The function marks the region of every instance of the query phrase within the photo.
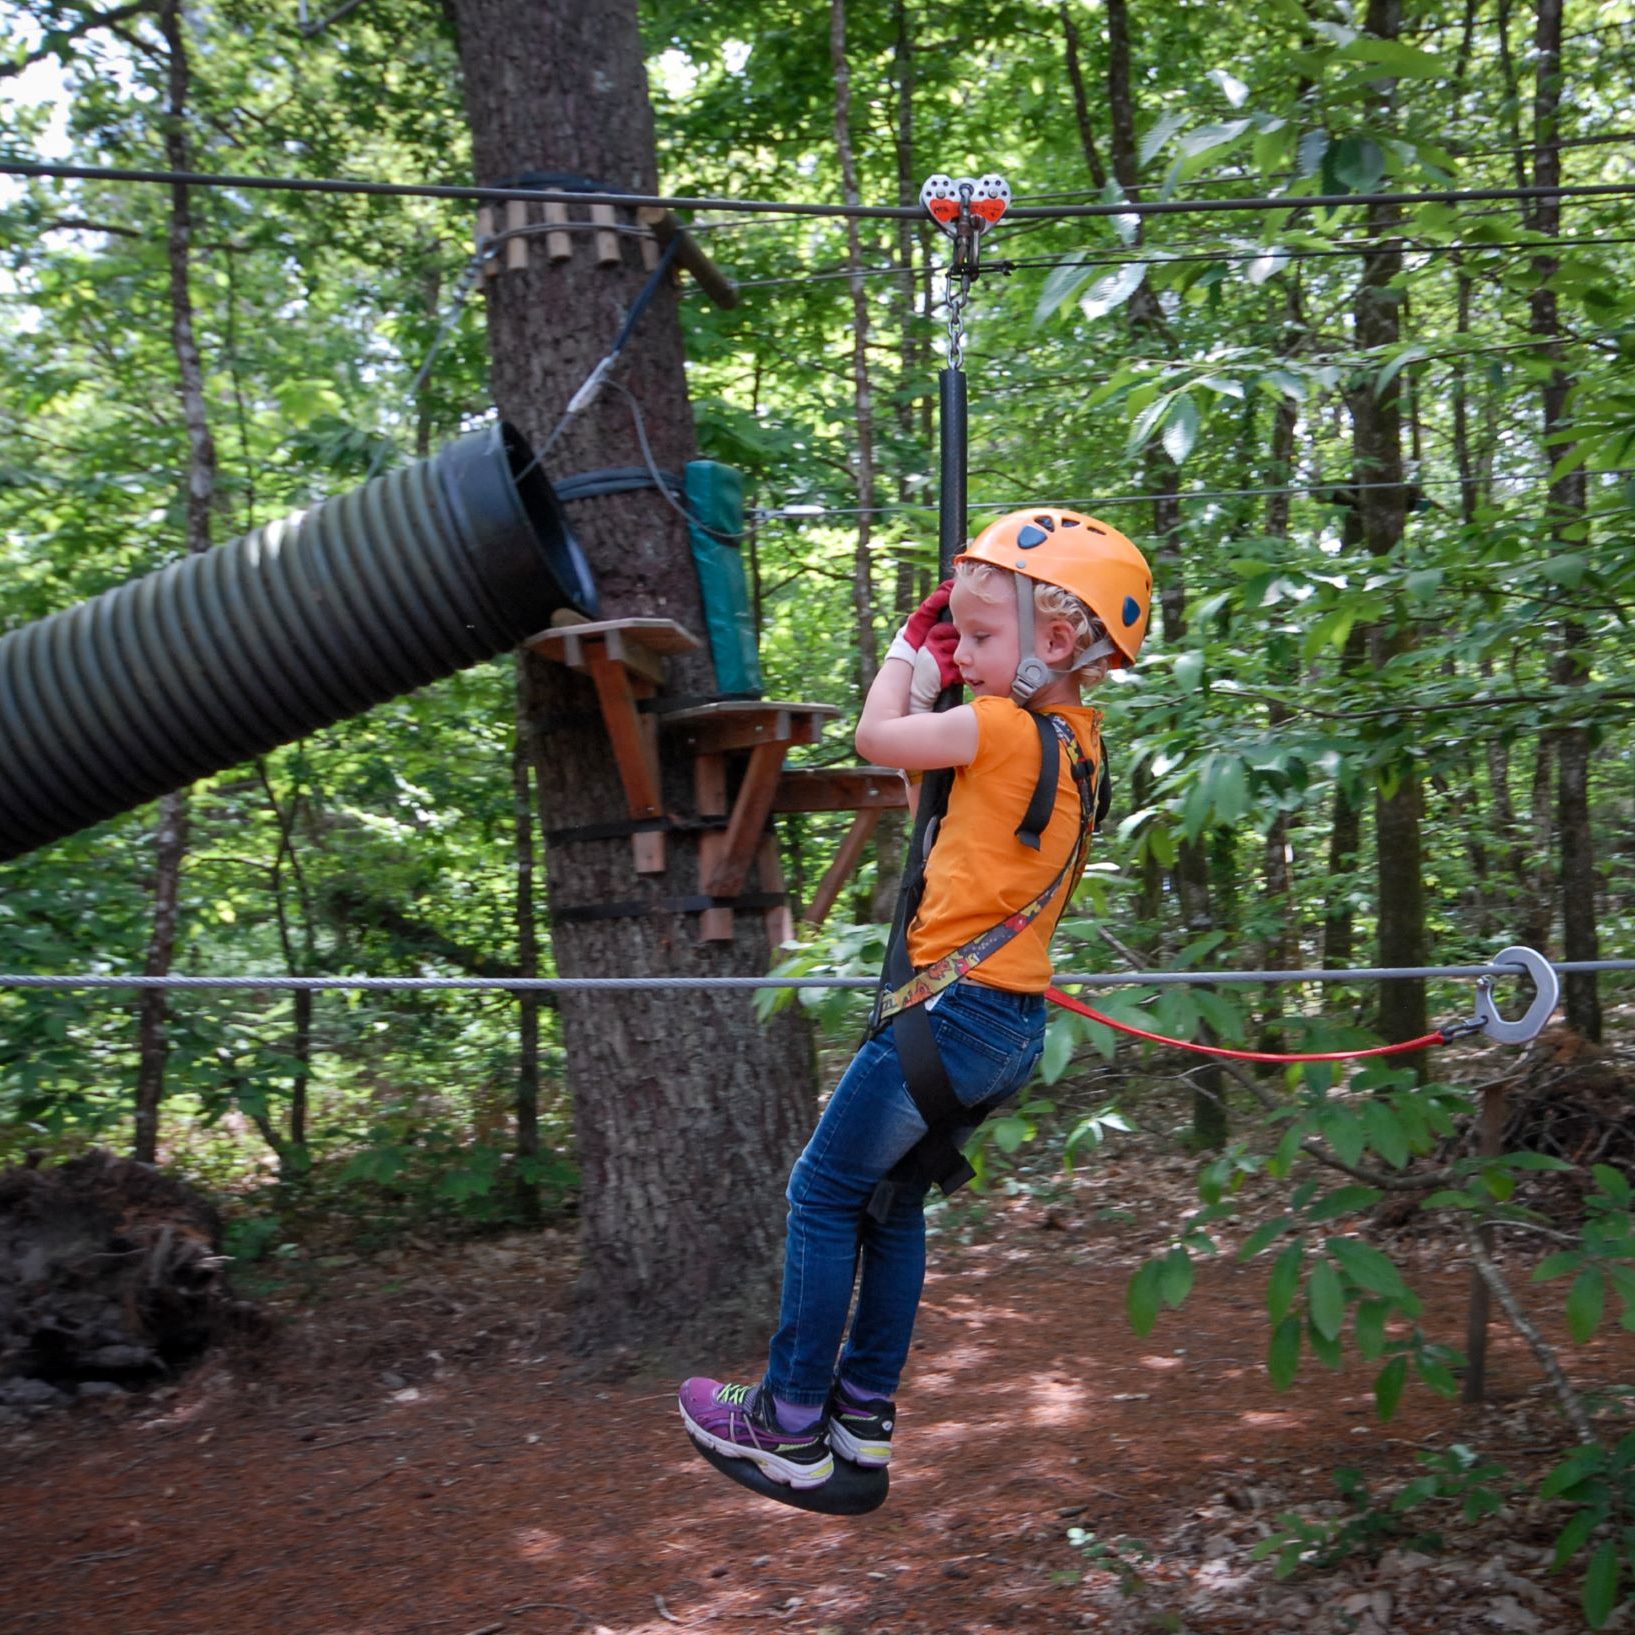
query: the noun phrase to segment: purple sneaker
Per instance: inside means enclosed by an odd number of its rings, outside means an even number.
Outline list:
[[[801,1489],[819,1486],[833,1474],[834,1465],[822,1418],[803,1433],[788,1433],[778,1426],[769,1398],[757,1386],[726,1384],[706,1377],[692,1377],[683,1382],[678,1395],[681,1414],[690,1436],[725,1456],[752,1460],[770,1480]]]
[[[837,1380],[829,1401],[829,1441],[834,1452],[865,1469],[885,1468],[890,1463],[892,1434],[895,1427],[896,1407],[894,1402],[876,1398],[854,1398],[843,1382]]]

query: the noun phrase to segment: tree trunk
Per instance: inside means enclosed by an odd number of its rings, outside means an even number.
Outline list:
[[[1589,805],[1590,730],[1587,724],[1558,728],[1555,734],[1564,959],[1589,962],[1599,957],[1596,871]],[[1541,351],[1555,366],[1542,387],[1542,447],[1547,462],[1570,462],[1574,450],[1568,401],[1571,390],[1554,278],[1559,269],[1559,257],[1545,253],[1533,259],[1534,284],[1530,298],[1530,331],[1548,343]],[[1559,116],[1563,78],[1561,54],[1563,0],[1539,0],[1536,13],[1533,182],[1551,188],[1560,184]],[[1550,535],[1558,550],[1585,549],[1589,529],[1585,472],[1579,467],[1550,480],[1548,498]],[[1563,981],[1567,1023],[1593,1042],[1602,1038],[1602,1017],[1596,973],[1572,972]],[[1558,626],[1559,651],[1551,670],[1557,687],[1580,688],[1591,678],[1588,636],[1582,625],[1569,615]],[[1534,199],[1527,224],[1552,237],[1561,233],[1560,199]],[[1581,722],[1586,712],[1581,708],[1564,713]]]
[[[874,605],[871,552],[873,508],[875,504],[873,398],[868,359],[869,307],[858,218],[846,217],[848,283],[852,305],[852,374],[855,418],[852,463],[858,513],[854,560],[853,604],[859,659],[858,678],[860,695],[866,695],[880,663],[874,625]],[[846,204],[855,208],[861,201],[851,135],[850,70],[846,47],[846,0],[830,0],[830,50],[836,90],[834,125]]]
[[[519,658],[516,668],[516,725],[512,759],[514,844],[516,879],[515,908],[518,974],[525,979],[537,979],[540,973],[535,884],[536,852],[535,840],[536,808],[528,743],[529,725],[526,712],[524,667]],[[539,1113],[540,1071],[540,996],[537,990],[517,990],[519,1038],[515,1104],[516,1210],[524,1222],[537,1222],[540,1212],[537,1168],[540,1152]]]
[[[1381,965],[1416,966],[1426,963],[1420,769],[1406,750],[1390,770],[1395,785],[1379,788],[1375,801],[1377,850],[1378,960]],[[1371,382],[1351,393],[1357,510],[1364,545],[1372,556],[1386,558],[1399,550],[1404,534],[1407,508],[1401,440],[1402,402],[1400,372],[1381,390]],[[1365,254],[1354,314],[1356,346],[1378,360],[1401,339],[1400,294],[1390,287],[1401,271],[1400,241],[1392,236],[1401,222],[1396,207],[1375,205],[1368,211],[1368,237],[1382,246]],[[1381,984],[1378,1022],[1385,1038],[1395,1043],[1425,1033],[1428,1025],[1424,982],[1415,980]],[[1371,631],[1371,657],[1378,668],[1413,645],[1413,635],[1400,608],[1394,626]],[[1401,0],[1368,0],[1367,28],[1376,37],[1394,41],[1400,32]],[[1392,99],[1388,90],[1381,96],[1387,113]]]
[[[1143,468],[1145,484],[1154,495],[1152,554],[1163,638],[1167,645],[1178,646],[1186,634],[1178,466],[1158,442],[1149,445]],[[1139,197],[1139,167],[1127,0],[1107,0],[1108,74],[1107,78],[1113,173],[1128,198]],[[1201,839],[1182,843],[1173,877],[1189,942],[1207,934],[1215,925],[1210,896],[1207,842]],[[1213,1150],[1223,1145],[1228,1134],[1223,1072],[1216,1062],[1206,1060],[1193,1074],[1193,1137],[1200,1149]],[[1164,340],[1168,333],[1155,292],[1144,282],[1126,304],[1133,335]],[[1093,173],[1097,164],[1088,120],[1081,120],[1081,135]],[[1065,15],[1070,68],[1077,64],[1077,35]],[[1200,1031],[1206,1042],[1214,1037],[1207,1026]],[[1138,224],[1134,244],[1139,245],[1143,235]]]
[[[587,1348],[697,1341],[726,1352],[763,1334],[777,1288],[785,1176],[812,1117],[813,1066],[809,1036],[793,1008],[762,1028],[743,994],[681,991],[565,995],[560,1005],[582,1171],[583,1266],[577,1306],[577,1339]],[[574,832],[624,818],[627,810],[591,684],[567,668],[527,658],[525,706],[547,819],[547,872],[557,972],[564,977],[617,974],[704,977],[763,973],[771,954],[761,914],[738,913],[733,942],[700,942],[697,916],[660,910],[587,918],[575,912],[676,898],[699,891],[696,835],[669,833],[664,874],[634,875],[629,840]],[[611,188],[656,192],[654,133],[634,1],[453,0],[478,181],[493,182],[532,169],[574,173]],[[618,266],[597,266],[587,236],[575,233],[572,259],[552,266],[542,255],[487,282],[493,389],[499,410],[539,446],[613,339],[628,305],[646,281],[634,241],[624,236]],[[627,463],[638,454],[632,404],[638,402],[657,463],[676,470],[695,452],[675,294],[661,288],[627,347],[619,374],[632,395],[608,388],[565,429],[552,464],[558,474]],[[669,617],[697,632],[702,609],[683,524],[658,494],[647,490],[576,506],[574,522],[599,578],[605,617]],[[691,764],[666,757],[666,809],[685,814],[697,807]],[[712,691],[710,662],[700,653],[672,660],[669,683],[680,694]]]
[[[206,412],[203,371],[193,327],[190,269],[192,222],[188,187],[173,184],[167,240],[172,341],[178,367],[180,395],[189,448],[185,509],[188,552],[206,552],[211,545],[210,518],[215,492],[216,454]],[[144,969],[149,976],[166,976],[171,972],[177,933],[180,878],[186,854],[189,819],[187,791],[175,791],[160,800],[155,865],[154,913]],[[143,990],[138,1007],[138,1067],[132,1152],[137,1161],[155,1163],[167,1064],[169,1006],[164,990]],[[159,16],[167,50],[166,157],[171,170],[185,174],[191,167],[186,129],[189,65],[180,0],[167,0]]]

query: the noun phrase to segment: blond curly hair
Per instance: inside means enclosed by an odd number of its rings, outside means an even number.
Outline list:
[[[1073,656],[1075,660],[1097,642],[1108,637],[1105,627],[1081,600],[1059,585],[1033,579],[1033,598],[1036,617],[1045,622],[1055,619],[1066,620],[1074,634]],[[982,600],[997,603],[1013,600],[1015,594],[1015,581],[1020,575],[994,564],[978,561],[959,561],[954,566],[956,580],[969,588]],[[1105,679],[1111,666],[1104,656],[1073,672],[1083,686],[1095,686]]]

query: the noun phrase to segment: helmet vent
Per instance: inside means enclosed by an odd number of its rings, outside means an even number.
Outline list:
[[[1080,520],[1074,518],[1065,516],[1060,519],[1060,524],[1064,529],[1071,528],[1076,528],[1081,526]]]
[[[1022,549],[1031,549],[1045,543],[1049,536],[1047,532],[1031,524],[1024,524],[1017,534],[1017,546]]]
[[[1124,623],[1126,627],[1134,625],[1139,619],[1141,615],[1141,608],[1135,597],[1127,595],[1124,600],[1121,612]]]
[[[1034,517],[1034,522],[1048,533],[1054,531],[1055,525],[1055,519],[1047,514],[1039,514]]]

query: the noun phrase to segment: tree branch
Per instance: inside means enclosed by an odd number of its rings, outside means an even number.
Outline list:
[[[35,64],[51,56],[60,56],[65,45],[99,28],[110,27],[130,17],[152,12],[156,9],[155,0],[133,0],[133,2],[108,12],[91,13],[71,28],[47,30],[45,43],[16,62],[0,65],[0,79],[17,76]]]

